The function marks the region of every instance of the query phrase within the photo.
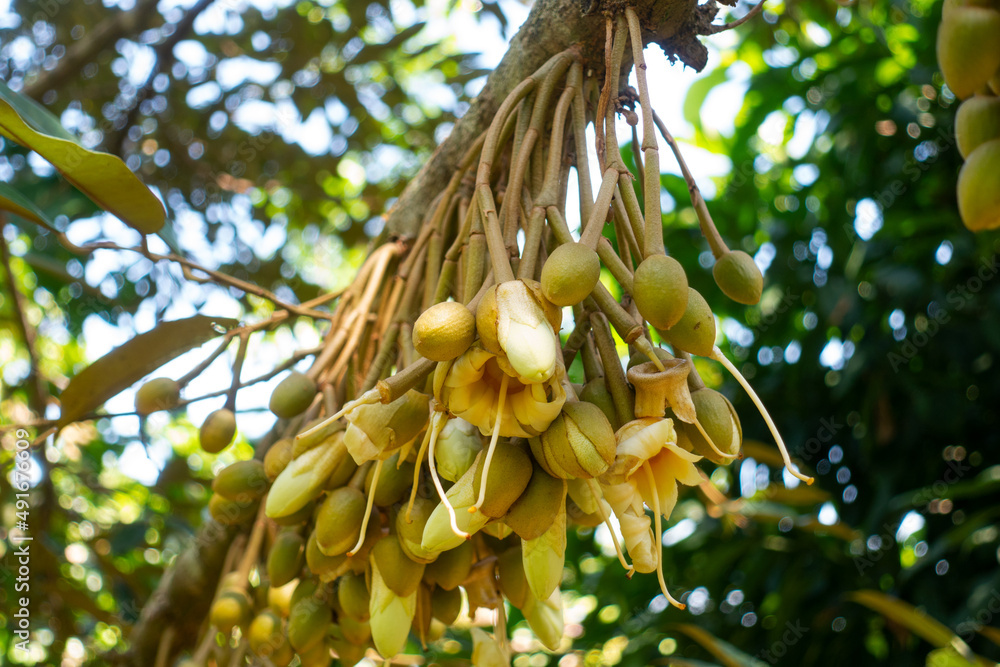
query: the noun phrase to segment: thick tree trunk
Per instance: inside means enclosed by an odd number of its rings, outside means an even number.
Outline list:
[[[585,65],[598,72],[603,68],[606,18],[627,6],[625,0],[590,3],[585,0],[537,0],[526,21],[514,38],[507,53],[467,112],[404,191],[394,208],[387,214],[386,233],[393,238],[415,236],[433,200],[445,187],[469,145],[487,128],[499,106],[511,90],[552,56],[572,46],[577,46]],[[209,576],[200,589],[170,584],[176,576],[172,570],[166,574],[131,632],[129,651],[123,656],[124,664],[145,667],[153,665],[161,633],[169,626],[182,629],[175,637],[171,652],[173,656],[192,648],[207,607],[207,598],[217,585],[219,559],[235,536],[235,531],[217,530],[203,530],[190,549],[197,549],[199,558],[210,558],[205,574]],[[708,25],[715,14],[716,6],[712,0],[698,7],[695,0],[636,0],[633,4],[643,24],[645,42],[659,44],[669,57],[699,70],[705,65],[706,51],[696,36],[709,33]]]

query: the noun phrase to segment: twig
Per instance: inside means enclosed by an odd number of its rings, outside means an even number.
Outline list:
[[[268,290],[249,282],[232,277],[220,272],[205,268],[186,258],[171,254],[164,255],[151,252],[147,249],[124,246],[111,242],[98,242],[81,246],[76,246],[62,233],[59,238],[63,245],[76,254],[88,254],[94,251],[102,249],[136,252],[143,255],[152,261],[171,261],[189,269],[205,273],[218,283],[225,284],[270,301],[280,308],[292,314],[317,319],[332,320],[332,314],[313,310],[304,304],[299,306],[284,302]]]
[[[19,288],[11,267],[11,257],[8,245],[2,233],[2,229],[6,220],[6,216],[0,213],[0,256],[6,276],[9,291],[12,296],[12,304],[15,315],[14,320],[25,345],[29,360],[29,371],[27,380],[29,387],[29,405],[32,411],[39,415],[45,415],[46,399],[45,383],[41,374],[36,347],[36,332],[26,317],[24,309],[24,298]]]
[[[728,23],[716,26],[710,26],[709,30],[706,34],[710,35],[733,29],[752,19],[762,11],[765,0],[760,0],[745,16]]]

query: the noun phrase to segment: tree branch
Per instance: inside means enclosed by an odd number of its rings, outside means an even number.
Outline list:
[[[509,49],[496,69],[489,75],[485,87],[434,154],[408,185],[387,217],[385,232],[391,236],[414,237],[432,201],[446,185],[452,173],[457,167],[465,151],[488,126],[500,105],[511,90],[552,56],[574,45],[579,47],[585,68],[590,66],[600,72],[604,51],[605,19],[602,9],[582,6],[580,0],[537,0],[527,19],[513,39]],[[663,46],[669,56],[679,57],[685,63],[700,70],[705,64],[687,53],[695,38],[696,0],[637,0],[636,10],[648,34],[643,36]],[[673,51],[671,46],[673,42],[686,48]]]

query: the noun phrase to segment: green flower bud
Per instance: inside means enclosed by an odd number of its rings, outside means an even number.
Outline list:
[[[271,395],[269,403],[270,410],[279,418],[290,419],[302,413],[309,407],[317,392],[316,382],[308,376],[298,371],[292,371],[276,386]]]
[[[215,493],[231,500],[240,501],[258,500],[267,492],[269,485],[263,465],[260,461],[252,460],[238,461],[222,469],[213,481],[212,488]]]
[[[478,511],[488,517],[497,518],[503,517],[513,502],[523,493],[531,477],[533,469],[530,456],[524,447],[509,441],[499,440],[495,448],[487,481],[485,499]],[[482,454],[478,458],[474,470],[473,489],[478,499],[486,455]]]
[[[374,505],[381,507],[389,507],[408,497],[414,475],[414,464],[408,460],[399,464],[400,453],[397,451],[385,461],[381,468],[378,482],[375,488]],[[371,492],[372,482],[374,475],[374,465],[366,475],[365,490],[366,495]]]
[[[549,474],[565,479],[578,478],[593,478],[603,473],[614,459],[615,453],[614,431],[605,414],[596,406],[591,403],[577,401],[564,404],[562,411],[545,432],[539,437],[531,439],[530,444],[535,458]]]
[[[732,457],[722,457],[716,452],[697,428],[688,424],[680,424],[678,431],[678,445],[719,465],[727,465],[733,461],[742,446],[742,431],[740,421],[735,409],[726,397],[717,391],[706,387],[693,392],[692,397],[699,422],[718,450]]]
[[[332,620],[331,610],[317,598],[311,596],[298,601],[293,607],[289,617],[287,631],[289,641],[294,649],[301,654],[307,652],[323,642],[327,630]]]
[[[675,348],[699,356],[708,357],[712,355],[716,337],[716,323],[710,307],[702,295],[690,287],[686,310],[678,322],[668,330],[663,330],[657,327],[662,337]]]
[[[224,589],[213,603],[209,612],[210,622],[221,632],[228,635],[236,627],[245,625],[249,620],[251,609],[250,598],[240,589]]]
[[[394,534],[390,533],[375,544],[372,550],[372,558],[382,574],[385,585],[396,594],[405,597],[413,593],[417,588],[424,574],[425,565],[414,561],[410,559],[400,545],[398,537]]]
[[[346,553],[357,542],[366,508],[366,500],[364,494],[356,488],[348,486],[331,491],[320,506],[316,518],[316,537],[319,548],[326,556],[334,556]]]
[[[435,461],[438,473],[443,479],[453,482],[457,481],[473,464],[477,455],[483,449],[482,436],[476,426],[461,418],[448,419],[439,436],[436,445]]]
[[[308,451],[288,464],[275,480],[267,497],[265,511],[268,517],[274,518],[292,515],[317,497],[333,471],[346,454],[344,447],[335,445],[325,445]]]
[[[460,613],[462,605],[462,598],[460,590],[456,588],[448,590],[438,587],[433,590],[431,601],[431,605],[432,615],[447,626],[452,625]]]
[[[283,586],[297,577],[301,569],[305,541],[296,529],[285,529],[278,534],[268,554],[267,565],[268,578],[271,586],[278,587]]]
[[[473,627],[470,631],[473,641],[472,664],[478,667],[510,667],[510,661],[505,651],[494,637],[477,627]]]
[[[215,493],[210,499],[208,505],[209,513],[215,520],[224,525],[239,525],[253,520],[258,512],[259,501],[255,499],[251,500],[231,500]]]
[[[452,549],[442,552],[435,561],[426,566],[423,579],[429,584],[435,585],[446,590],[454,590],[468,578],[473,564],[474,552],[473,544],[468,541],[462,541],[460,545]]]
[[[564,631],[564,623],[561,599],[561,594],[557,588],[550,597],[543,600],[531,599],[522,611],[529,625],[539,640],[547,649],[554,651],[559,647]]]
[[[370,602],[370,594],[364,576],[351,574],[346,574],[338,580],[338,600],[342,612],[358,621],[367,621],[370,616],[369,606]]]
[[[752,257],[743,251],[738,250],[728,252],[719,258],[713,267],[713,276],[716,283],[726,296],[739,303],[747,305],[754,305],[759,303],[763,288],[763,277]]]
[[[218,453],[227,447],[232,441],[236,431],[236,419],[234,413],[225,408],[214,411],[208,415],[199,430],[199,442],[202,449],[208,453]]]
[[[171,410],[179,405],[180,397],[180,386],[175,380],[168,378],[155,378],[146,382],[137,389],[135,396],[135,410],[140,415],[147,415],[158,411]]]
[[[549,527],[556,518],[557,514],[565,507],[566,481],[550,475],[537,465],[525,490],[519,498],[513,503],[504,517],[502,521],[523,539],[528,540],[540,537]]]
[[[500,590],[513,606],[522,609],[532,596],[523,565],[521,546],[514,546],[497,555],[497,567]]]
[[[414,500],[408,523],[406,511],[402,511],[397,514],[395,522],[395,529],[399,539],[400,546],[409,558],[419,563],[429,563],[436,559],[438,553],[424,549],[421,544],[423,533],[427,522],[437,503],[429,499],[417,496]]]
[[[526,579],[533,596],[540,600],[546,600],[557,590],[562,579],[567,541],[566,532],[566,518],[565,503],[562,499],[558,505],[559,511],[549,527],[538,538],[522,540],[522,560]]]

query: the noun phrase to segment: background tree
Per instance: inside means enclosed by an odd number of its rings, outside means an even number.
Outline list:
[[[745,460],[714,479],[738,504],[721,511],[692,497],[678,505],[664,558],[675,589],[684,590],[691,614],[665,608],[647,576],[626,580],[590,532],[572,535],[565,584],[580,610],[573,648],[588,663],[648,664],[668,659],[748,665],[752,655],[765,662],[921,664],[940,639],[923,616],[868,609],[852,591],[876,590],[896,596],[943,623],[979,653],[995,659],[997,574],[995,387],[988,379],[996,349],[995,236],[966,233],[955,212],[954,98],[937,76],[932,40],[942,7],[929,1],[848,8],[821,3],[775,6],[747,24],[686,98],[685,113],[697,129],[691,143],[732,160],[709,205],[725,234],[766,267],[766,293],[759,307],[716,307],[727,348],[754,382],[796,455],[818,475],[817,487],[786,489],[776,460],[748,441]],[[548,2],[538,6],[566,19],[525,33],[478,103],[469,108],[464,83],[482,75],[468,56],[422,38],[423,5],[304,3],[264,11],[242,4],[198,2],[184,10],[139,0],[126,10],[84,3],[15,3],[2,39],[2,78],[12,87],[46,104],[85,144],[119,154],[165,201],[171,223],[149,250],[176,254],[267,290],[283,303],[300,304],[347,284],[382,211],[451,128],[454,115],[489,117],[504,91],[568,39],[585,37],[588,23],[576,7]],[[33,590],[36,661],[107,662],[130,634],[145,656],[157,642],[134,629],[208,604],[200,590],[179,603],[153,593],[167,565],[182,552],[203,520],[208,481],[221,462],[250,456],[253,444],[245,439],[219,457],[198,452],[191,423],[182,411],[139,432],[133,418],[100,417],[63,430],[35,450],[40,482],[32,494],[32,530],[36,535]],[[42,431],[59,414],[54,398],[112,331],[119,343],[156,322],[201,312],[262,320],[280,308],[273,301],[226,284],[192,283],[178,264],[107,249],[76,255],[45,230],[10,216],[3,230],[4,291],[4,420]],[[95,208],[35,157],[5,141],[0,178],[39,204],[75,244],[107,239],[134,246],[140,238]],[[667,174],[662,183],[674,205],[663,217],[667,244],[686,267],[696,266],[705,249],[681,178]],[[749,86],[730,137],[697,125],[713,87],[749,72]],[[313,336],[303,326],[278,326],[254,352],[261,371]],[[150,486],[123,475],[122,459],[145,436],[163,471]],[[435,176],[431,167],[398,207],[417,221]],[[769,438],[744,397],[729,385],[748,440]],[[209,568],[218,567],[234,530],[196,542]],[[326,127],[330,149],[312,155],[296,139]],[[708,295],[715,290],[707,271],[690,273],[692,285]],[[229,387],[228,364],[220,363],[209,392]],[[427,99],[421,91],[445,80],[452,97]],[[436,164],[456,159],[455,138],[437,153]],[[237,407],[249,417],[262,406],[249,399]],[[6,577],[3,593],[12,600],[15,579]],[[403,214],[389,231],[407,231]]]

